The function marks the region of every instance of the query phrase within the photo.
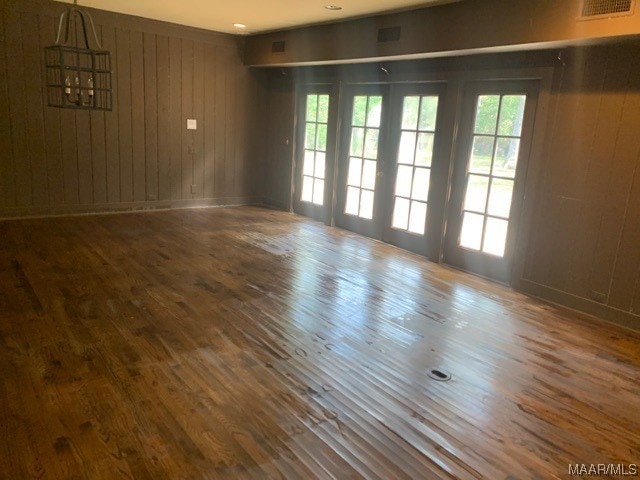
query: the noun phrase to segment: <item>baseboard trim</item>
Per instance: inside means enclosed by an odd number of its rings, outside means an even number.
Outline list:
[[[278,210],[289,212],[290,211],[290,207],[288,203],[268,197],[263,197],[264,206]]]
[[[520,279],[517,286],[517,290],[556,304],[574,309],[608,322],[634,330],[640,331],[640,315],[636,315],[630,312],[622,310],[587,299],[565,292],[525,279]]]
[[[30,207],[0,208],[0,221],[21,219],[78,215],[90,215],[165,210],[231,206],[254,205],[262,205],[266,200],[262,197],[220,197],[216,198],[157,201],[131,202],[81,205],[61,205],[53,207]]]

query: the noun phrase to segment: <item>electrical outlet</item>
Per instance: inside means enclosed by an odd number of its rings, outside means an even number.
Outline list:
[[[195,185],[191,185],[191,192],[192,194],[196,194],[197,192],[197,186]]]
[[[195,119],[187,119],[187,129],[190,130],[196,130],[197,128],[197,120]]]

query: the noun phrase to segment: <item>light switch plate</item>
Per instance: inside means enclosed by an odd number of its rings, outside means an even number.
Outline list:
[[[196,119],[187,119],[187,129],[190,130],[196,130],[197,128],[197,123]]]

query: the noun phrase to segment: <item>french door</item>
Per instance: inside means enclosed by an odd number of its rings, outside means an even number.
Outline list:
[[[335,160],[335,132],[329,125],[335,125],[337,110],[335,103],[335,94],[331,86],[311,86],[299,88],[296,117],[298,121],[296,141],[296,160],[294,169],[293,208],[295,212],[328,223],[330,222],[332,198],[333,194],[333,176]]]
[[[431,192],[430,187],[433,167],[441,150],[441,115],[440,100],[443,89],[441,85],[433,84],[394,85],[391,98],[392,106],[390,115],[388,161],[385,172],[385,210],[383,214],[383,223],[382,240],[408,250],[427,255],[429,243],[438,239],[430,235],[431,231],[429,209]]]
[[[445,83],[343,85],[338,109],[336,92],[324,87],[309,87],[299,102],[294,208],[297,212],[323,220],[357,233],[381,240],[502,282],[509,283],[520,211],[524,194],[524,179],[530,147],[537,101],[537,81],[493,81],[467,83],[459,112],[452,89],[447,95],[449,105],[444,109]],[[453,171],[449,179],[449,152],[454,148]],[[460,125],[454,143],[453,124]]]
[[[537,98],[537,88],[534,82],[497,82],[479,83],[467,89],[464,101],[461,130],[454,167],[443,256],[445,262],[463,269],[506,283],[510,282],[519,213],[523,199],[524,180],[531,141]]]
[[[346,86],[343,93],[342,125],[337,179],[336,206],[334,217],[336,225],[360,234],[375,238],[380,238],[382,225],[381,218],[384,190],[383,178],[385,166],[385,156],[389,94],[389,87],[385,85]]]
[[[334,216],[336,225],[423,254],[428,250],[428,220],[429,188],[432,163],[438,146],[437,131],[439,112],[440,85],[380,85],[352,86],[345,88],[342,117],[341,148],[338,156],[337,201]]]

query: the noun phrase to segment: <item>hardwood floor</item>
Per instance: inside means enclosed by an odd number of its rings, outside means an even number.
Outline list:
[[[436,265],[407,252],[285,213],[251,207],[0,221],[0,478],[150,478],[361,478],[402,479],[434,478],[541,479],[568,477],[569,463],[640,463],[640,334],[553,307],[478,278]],[[451,381],[438,382],[427,375],[433,367],[451,372]]]

